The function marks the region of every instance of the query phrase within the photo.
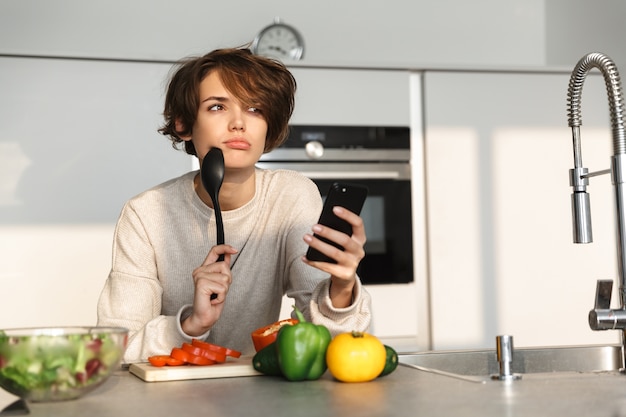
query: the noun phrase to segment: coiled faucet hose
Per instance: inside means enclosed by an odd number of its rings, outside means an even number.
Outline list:
[[[605,81],[609,102],[609,107],[613,140],[614,154],[621,154],[626,153],[626,140],[624,132],[623,112],[624,104],[619,73],[615,63],[607,56],[601,53],[596,52],[588,54],[579,60],[572,73],[570,78],[568,90],[568,125],[573,128],[582,126],[581,111],[581,102],[582,90],[585,78],[592,68],[598,68],[601,72]]]

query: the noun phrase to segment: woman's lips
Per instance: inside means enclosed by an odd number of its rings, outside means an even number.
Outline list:
[[[235,149],[246,150],[250,148],[250,143],[242,139],[232,139],[234,140],[230,140],[225,143],[226,146],[232,149]]]

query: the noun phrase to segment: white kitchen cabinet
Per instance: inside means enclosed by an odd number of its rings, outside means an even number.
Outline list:
[[[289,67],[297,81],[296,105],[291,124],[299,124],[353,126],[409,126],[410,120],[409,93],[409,70],[403,70],[316,68],[312,67]]]
[[[215,2],[195,0],[179,0],[174,4],[169,0],[97,0],[87,1],[65,0],[43,1],[4,0],[0,7],[0,53],[33,55],[162,60],[176,60],[186,56],[205,53],[216,48],[231,47],[251,43],[256,34],[278,16],[285,22],[297,27],[305,39],[305,61],[354,67],[360,64],[395,65],[402,63],[436,62],[446,65],[542,65],[545,61],[545,0],[480,0],[469,3],[464,0],[448,0],[444,2],[414,2],[403,0],[364,3],[359,0],[300,2],[286,2],[282,0]],[[573,8],[568,4],[555,10]]]
[[[517,346],[589,344],[618,341],[617,331],[592,332],[587,323],[587,313],[593,307],[596,279],[614,279],[617,275],[611,181],[608,175],[592,178],[590,188],[595,243],[575,246],[572,240],[568,170],[573,167],[571,131],[567,124],[566,102],[569,73],[426,71],[424,78],[426,173],[431,303],[430,319],[434,349],[494,347],[496,334],[513,334]],[[607,101],[604,84],[599,72],[593,71],[586,81],[582,97],[582,127],[583,162],[592,172],[609,168],[612,151]]]

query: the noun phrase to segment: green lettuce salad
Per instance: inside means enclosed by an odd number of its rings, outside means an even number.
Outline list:
[[[120,347],[119,334],[102,334],[88,333],[82,334],[11,336],[0,330],[0,385],[11,393],[33,401],[43,401],[76,398],[87,390],[98,386],[119,362],[123,351]]]

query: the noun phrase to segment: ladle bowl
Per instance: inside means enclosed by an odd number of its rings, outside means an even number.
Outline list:
[[[201,179],[204,187],[208,193],[212,201],[215,214],[217,231],[217,245],[224,244],[224,230],[222,216],[218,198],[220,189],[223,181],[225,168],[223,154],[220,148],[213,148],[205,155],[201,168]],[[220,261],[223,260],[223,255],[220,255]]]

